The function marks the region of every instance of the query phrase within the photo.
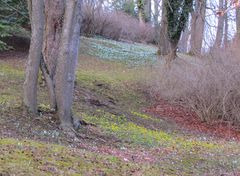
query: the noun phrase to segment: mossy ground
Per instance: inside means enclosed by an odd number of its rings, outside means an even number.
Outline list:
[[[24,79],[24,57],[15,55],[13,59],[6,57],[0,60],[0,132],[1,136],[0,143],[0,174],[21,175],[152,175],[214,175],[239,173],[240,167],[240,143],[220,140],[211,138],[203,134],[196,136],[190,133],[183,132],[174,124],[142,112],[142,108],[150,106],[151,102],[148,97],[146,79],[151,79],[151,66],[142,63],[152,63],[155,58],[154,53],[156,49],[154,47],[137,44],[125,44],[103,39],[95,39],[82,38],[82,45],[79,66],[77,71],[74,104],[73,108],[74,114],[90,125],[80,127],[78,140],[72,139],[58,129],[58,121],[55,115],[50,112],[46,87],[39,86],[39,98],[41,114],[34,118],[29,114],[23,111],[22,104],[22,87]]]

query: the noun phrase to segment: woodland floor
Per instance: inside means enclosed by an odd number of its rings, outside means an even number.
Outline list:
[[[110,176],[115,175],[138,176],[147,175],[151,176],[170,175],[240,175],[240,132],[227,124],[219,123],[209,125],[200,121],[195,114],[179,106],[170,104],[163,100],[158,102],[150,101],[149,88],[146,80],[151,78],[151,70],[155,62],[157,62],[156,51],[155,47],[139,44],[130,44],[97,38],[82,38],[81,53],[78,67],[73,111],[76,116],[88,123],[81,126],[76,137],[70,136],[61,132],[58,120],[49,107],[46,88],[40,78],[39,93],[39,104],[40,116],[34,117],[22,110],[22,87],[24,79],[24,69],[27,53],[12,51],[0,53],[0,175],[91,175]]]

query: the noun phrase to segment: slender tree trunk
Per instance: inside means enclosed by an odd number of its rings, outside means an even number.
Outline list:
[[[138,14],[138,16],[139,22],[141,26],[144,26],[145,22],[144,9],[144,0],[137,0]]]
[[[38,75],[41,56],[42,48],[44,21],[44,5],[43,0],[32,1],[32,7],[28,6],[30,10],[31,8],[34,13],[30,12],[31,22],[32,34],[31,38],[31,42],[28,59],[26,71],[26,75],[24,85],[24,103],[26,107],[27,107],[29,111],[36,114],[37,112],[37,91]]]
[[[237,8],[236,11],[236,28],[237,34],[237,38],[240,38],[240,8]]]
[[[220,16],[219,15],[218,20],[217,32],[215,41],[214,46],[213,48],[216,49],[220,47],[221,47],[222,42],[223,38],[224,22],[224,16]],[[223,0],[219,0],[219,9],[223,9],[224,8],[223,3],[224,3]]]
[[[166,6],[167,0],[162,0],[162,16],[160,29],[159,42],[159,46],[158,53],[159,55],[163,55],[163,56],[168,54],[170,51],[170,44],[168,36],[168,26],[167,15]]]
[[[160,28],[158,20],[159,14],[159,5],[160,1],[158,0],[154,0],[154,12],[155,10],[154,15],[154,23],[155,37],[156,43],[160,42],[159,41],[159,26]]]
[[[225,14],[224,19],[224,41],[223,44],[224,42],[224,47],[227,47],[228,43],[228,14]],[[224,4],[225,8],[224,6],[225,10],[229,7],[227,7],[227,0],[225,0],[225,6]]]
[[[206,4],[206,0],[204,0],[200,1],[196,0],[195,5],[195,9],[193,13],[192,11],[191,28],[191,34],[190,47],[191,45],[190,53],[194,54],[195,55],[201,55],[202,43],[203,39],[205,22]]]
[[[79,46],[80,38],[80,25],[81,13],[80,15],[81,7],[81,0],[75,1],[77,0],[69,0],[66,4],[66,8],[64,18],[63,30],[62,35],[62,39],[60,47],[60,52],[58,61],[57,65],[56,84],[56,94],[58,110],[58,115],[61,121],[62,127],[71,127],[73,123],[72,120],[72,114],[71,109],[73,101],[73,95],[75,76],[75,68],[77,63]]]

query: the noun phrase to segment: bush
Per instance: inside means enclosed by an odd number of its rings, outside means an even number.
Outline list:
[[[138,20],[134,17],[127,14],[123,12],[117,11],[110,11],[104,10],[95,5],[87,2],[83,8],[83,14],[82,27],[81,31],[82,35],[88,36],[100,35],[106,38],[116,40],[122,40],[136,42],[154,43],[154,31],[153,27],[149,24],[144,25],[140,25]]]
[[[153,95],[160,95],[160,97],[170,101],[175,102],[193,110],[203,121],[212,122],[216,120],[228,121],[229,122],[240,125],[240,74],[239,67],[240,69],[239,51],[232,47],[225,51],[217,51],[214,55],[200,59],[194,58],[187,56],[182,56],[184,59],[179,58],[175,60],[171,68],[166,70],[165,66],[161,65],[153,72],[154,76],[151,82],[152,91]]]

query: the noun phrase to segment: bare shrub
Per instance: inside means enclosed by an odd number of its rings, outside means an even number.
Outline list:
[[[175,102],[193,110],[203,121],[212,122],[216,120],[221,120],[230,122],[240,125],[240,60],[238,56],[240,53],[235,48],[231,47],[226,51],[221,51],[215,52],[214,56],[211,56],[200,59],[184,55],[180,56],[180,58],[176,59],[172,65],[171,69],[168,69],[160,63],[153,73],[154,80],[150,81],[153,95],[159,94],[161,98],[163,98],[172,102]]]
[[[81,34],[87,36],[100,35],[110,39],[117,40],[125,40],[135,42],[155,43],[154,33],[154,29],[151,24],[140,25],[138,20],[135,18],[125,13],[118,11],[110,11],[104,10],[95,4],[93,3],[85,3],[84,7],[83,8],[83,16]]]

